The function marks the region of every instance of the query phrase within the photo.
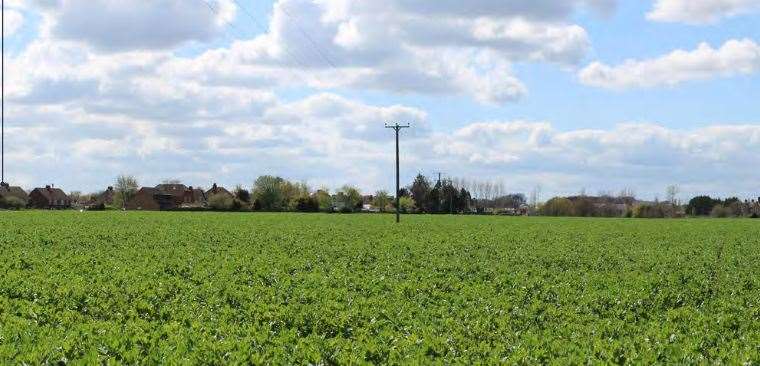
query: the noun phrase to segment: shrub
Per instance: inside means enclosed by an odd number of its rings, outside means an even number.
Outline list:
[[[400,211],[404,213],[410,213],[415,211],[416,207],[416,202],[411,197],[405,196],[400,196],[399,201]]]
[[[301,196],[296,201],[296,205],[295,209],[300,212],[318,212],[320,209],[320,204],[315,196]]]
[[[544,204],[540,209],[540,214],[544,216],[555,216],[559,217],[564,216],[573,216],[574,212],[574,207],[573,203],[569,200],[565,198],[556,197],[551,199]]]
[[[653,205],[644,204],[637,206],[634,210],[634,218],[665,218],[666,216],[665,210],[664,210],[662,205],[658,204]]]
[[[234,200],[227,195],[223,194],[216,194],[209,197],[208,201],[208,205],[211,209],[221,211],[227,211],[233,208]]]
[[[722,204],[716,204],[711,211],[710,216],[714,218],[726,218],[732,216],[730,209]]]
[[[11,196],[6,198],[0,198],[0,208],[15,210],[19,210],[26,207],[26,202],[20,198]]]

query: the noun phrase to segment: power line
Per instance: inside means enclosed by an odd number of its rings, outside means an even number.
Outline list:
[[[251,12],[237,0],[232,0],[242,11],[246,16],[250,18],[256,27],[258,27],[261,32],[266,33],[268,32],[268,28],[261,23],[252,12]],[[298,57],[283,43],[281,47],[288,57],[300,67],[306,69],[307,67],[305,62],[304,62]],[[201,0],[205,2],[207,0]]]
[[[304,29],[300,24],[297,19],[290,14],[287,10],[284,5],[280,4],[280,8],[284,14],[292,19],[297,28],[304,37],[310,42],[312,46],[315,50],[325,62],[327,62],[329,66],[333,68],[338,68],[330,59],[321,49],[318,44]]]

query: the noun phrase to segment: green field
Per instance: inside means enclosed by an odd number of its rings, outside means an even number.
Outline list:
[[[760,220],[633,220],[410,216],[400,225],[394,225],[392,216],[370,215],[160,213],[0,212],[0,364],[79,363],[175,364],[218,363],[327,364],[386,363],[626,363],[760,363]]]

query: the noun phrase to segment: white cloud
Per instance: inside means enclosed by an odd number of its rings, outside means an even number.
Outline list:
[[[516,121],[477,123],[466,126],[449,135],[438,135],[434,151],[438,159],[445,159],[450,166],[466,166],[474,172],[489,172],[489,176],[500,176],[506,181],[526,182],[526,178],[538,175],[554,177],[548,180],[534,180],[531,184],[541,183],[549,194],[572,194],[583,188],[603,190],[616,190],[628,187],[636,187],[640,193],[653,197],[671,182],[690,187],[689,194],[707,193],[719,195],[736,194],[748,197],[753,195],[756,188],[754,183],[760,176],[745,168],[758,163],[760,152],[760,125],[717,125],[689,130],[675,130],[657,124],[635,123],[621,124],[610,130],[595,129],[563,131],[556,130],[549,123]],[[530,189],[530,185],[523,185],[520,189],[525,192]]]
[[[611,66],[597,62],[591,64],[579,72],[580,81],[587,85],[612,89],[644,88],[660,86],[672,86],[691,81],[751,74],[760,71],[760,45],[749,39],[729,40],[717,50],[704,42],[692,51],[677,50],[656,59],[644,60],[629,60],[617,66]]]
[[[756,0],[656,0],[654,7],[647,15],[647,19],[663,22],[680,22],[690,24],[705,24],[714,23],[722,19],[744,14],[760,11],[760,1]]]
[[[578,9],[589,8],[608,13],[615,6],[615,0],[521,1],[480,0],[466,3],[454,1],[425,2],[406,0],[383,2],[336,0],[279,0],[274,3],[273,12],[267,31],[254,39],[236,41],[231,47],[207,51],[197,57],[181,58],[167,56],[161,71],[194,82],[237,87],[249,83],[253,88],[304,85],[317,89],[350,88],[433,95],[464,95],[487,104],[506,104],[527,95],[527,88],[513,72],[512,64],[519,62],[545,62],[563,66],[577,65],[591,48],[587,31],[570,20]],[[89,50],[85,57],[100,53],[131,52],[117,57],[125,58],[137,52],[169,52],[188,42],[210,40],[228,30],[227,22],[235,20],[240,24],[251,24],[249,9],[237,9],[233,0],[209,0],[213,7],[219,10],[217,15],[201,2],[188,6],[186,1],[164,0],[135,4],[112,0],[35,0],[43,15],[42,38],[77,43]]]
[[[23,25],[24,19],[23,15],[18,11],[11,9],[6,9],[4,23],[4,37],[9,37],[15,34],[16,31]]]
[[[62,39],[81,41],[105,51],[152,50],[173,48],[189,41],[208,41],[226,29],[226,24],[235,17],[236,9],[231,0],[208,0],[209,6],[200,1],[192,5],[182,0],[136,1],[108,0],[37,0],[37,4],[44,11],[47,22],[45,32]]]

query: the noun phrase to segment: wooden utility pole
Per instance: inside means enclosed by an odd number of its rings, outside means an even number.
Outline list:
[[[392,129],[395,131],[396,153],[396,211],[396,223],[400,223],[400,168],[399,145],[399,134],[402,129],[406,128],[410,128],[410,125],[401,125],[397,123],[393,125],[388,125],[386,124],[385,128]]]
[[[2,55],[0,63],[2,68],[2,87],[1,85],[2,91],[0,111],[0,183],[5,183],[4,174],[5,170],[4,161],[4,90],[5,71],[4,64],[4,56],[5,24],[4,19],[5,11],[4,0],[0,4],[2,8],[0,18],[1,18],[0,22],[2,23],[0,33],[2,40],[0,41],[2,45]]]

